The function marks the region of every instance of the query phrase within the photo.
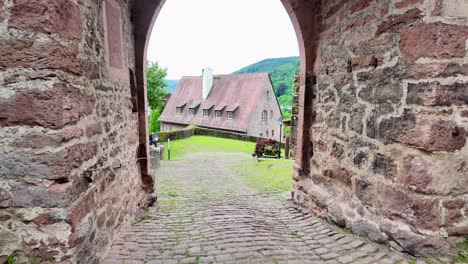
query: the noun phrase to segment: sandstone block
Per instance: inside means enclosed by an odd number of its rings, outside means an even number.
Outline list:
[[[68,125],[77,123],[83,116],[91,114],[93,112],[95,100],[92,95],[88,95],[76,88],[64,83],[56,83],[52,89],[42,91],[36,90],[28,91],[19,94],[7,101],[0,102],[0,125],[5,126],[16,126],[20,125],[27,126],[40,126],[55,129],[61,128]]]
[[[432,164],[420,156],[410,155],[404,159],[403,164],[403,171],[401,176],[401,180],[404,185],[409,186],[415,188],[416,191],[421,192],[425,192],[426,188],[432,181],[431,168]]]
[[[66,192],[59,192],[48,190],[48,188],[44,186],[39,186],[17,182],[11,182],[7,184],[0,184],[0,208],[10,207],[14,208],[41,207],[45,208],[62,207],[66,207],[70,200]]]
[[[0,69],[7,68],[23,67],[41,69],[57,69],[79,75],[82,71],[82,66],[80,61],[77,57],[78,53],[78,47],[71,45],[63,45],[55,41],[35,43],[33,39],[13,39],[13,40],[0,41]]]
[[[353,13],[356,12],[360,11],[370,6],[374,0],[359,0],[353,5],[352,9],[351,9]]]
[[[0,153],[0,166],[2,169],[0,172],[0,177],[12,179],[22,178],[43,179],[48,179],[56,181],[59,184],[66,183],[70,177],[72,170],[81,166],[82,162],[93,158],[97,152],[97,147],[96,143],[90,142],[85,144],[80,144],[74,145],[56,153],[50,153],[48,152],[40,154],[25,152],[14,152]]]
[[[381,243],[385,242],[388,238],[386,234],[381,232],[380,231],[378,227],[370,223],[365,220],[359,220],[351,223],[351,228],[353,232],[354,233],[358,235],[367,237],[371,240],[376,242]]]
[[[386,179],[393,180],[397,174],[397,167],[394,160],[390,157],[379,154],[376,154],[372,163],[372,170],[375,174],[379,174],[383,175]]]
[[[399,9],[402,9],[407,7],[410,6],[421,3],[424,1],[422,0],[402,0],[404,1],[400,1],[396,3],[395,2],[395,7]]]
[[[410,24],[419,20],[423,17],[424,17],[424,12],[419,9],[415,8],[410,10],[409,10],[403,14],[399,15],[393,15],[389,17],[379,25],[377,30],[376,32],[376,36],[378,36],[384,33],[391,32],[389,33],[394,32],[398,30],[404,26]]]
[[[328,178],[336,180],[340,182],[346,186],[350,188],[351,188],[352,184],[351,179],[352,175],[349,171],[344,168],[336,168],[332,169],[328,169],[323,171],[323,176],[327,177]]]
[[[407,69],[406,69],[401,73],[402,77],[415,79],[432,78],[443,77],[447,77],[459,75],[468,75],[468,64],[448,63],[431,63],[427,64],[410,64]]]
[[[406,193],[389,187],[379,186],[380,201],[383,214],[390,219],[396,219],[402,221],[415,227],[434,231],[439,229],[440,225],[440,220],[438,204],[438,200],[429,198],[415,198]]]
[[[9,26],[15,28],[25,30],[32,30],[47,33],[56,33],[66,38],[73,39],[81,39],[82,29],[80,10],[79,6],[70,1],[62,0],[16,0],[11,12]]]
[[[448,243],[441,237],[437,236],[431,237],[419,235],[410,231],[407,231],[396,226],[385,223],[380,225],[380,229],[387,234],[389,238],[395,241],[407,252],[414,256],[420,256],[426,253],[432,253],[439,250],[447,249]]]
[[[379,136],[386,144],[395,143],[400,143],[412,146],[416,148],[428,151],[440,151],[453,152],[462,148],[466,142],[466,132],[463,128],[459,127],[453,122],[449,121],[437,120],[418,119],[412,114],[406,113],[401,117],[391,118],[382,120],[379,127]]]
[[[465,204],[464,200],[460,198],[454,198],[456,199],[451,199],[443,201],[443,206],[445,209],[445,220],[444,222],[446,226],[452,226],[460,221],[462,218],[461,210],[462,210]]]
[[[422,58],[432,58],[441,59],[460,58],[465,56],[466,52],[465,45],[468,34],[468,26],[449,25],[438,22],[437,23],[425,24],[420,24],[402,31],[399,46],[404,59],[408,61],[413,61]]]
[[[362,55],[364,56],[355,57],[351,59],[353,69],[358,69],[370,67],[374,67],[374,68],[378,66],[378,60],[375,55]]]
[[[444,1],[443,4],[443,13],[445,16],[454,17],[467,18],[468,16],[468,2],[465,0],[452,0],[448,1]]]
[[[439,106],[462,105],[468,105],[468,83],[457,83],[450,85],[442,85],[438,82],[433,82],[429,83],[408,84],[408,89],[407,104],[413,104],[429,106]]]
[[[0,0],[0,21],[4,20],[5,19],[4,8],[4,0]]]

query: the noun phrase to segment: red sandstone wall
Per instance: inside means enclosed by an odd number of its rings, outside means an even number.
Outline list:
[[[107,64],[103,9],[103,1],[43,0],[0,0],[0,242],[0,262],[4,261],[6,255],[15,254],[18,262],[45,260],[65,260],[75,263],[93,263],[105,250],[120,227],[129,222],[145,195],[141,188],[140,169],[135,161],[115,171],[105,170],[94,175],[94,181],[89,183],[81,177],[83,170],[137,158],[138,138],[138,117],[131,100],[129,69],[135,71],[132,28],[130,21],[130,9],[126,0],[117,1],[122,9],[122,50],[123,66],[120,72],[112,73]]]
[[[356,233],[379,242],[389,242],[394,248],[416,254],[446,247],[448,241],[457,236],[468,234],[468,145],[466,141],[468,133],[468,6],[465,1],[437,0],[410,0],[388,1],[364,0],[321,1],[319,20],[321,21],[319,54],[315,66],[317,82],[314,92],[312,125],[313,149],[310,174],[301,177],[299,171],[294,176],[297,201],[310,208],[341,226],[348,226]]]

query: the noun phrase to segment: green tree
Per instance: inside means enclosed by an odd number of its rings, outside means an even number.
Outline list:
[[[150,117],[149,132],[154,132],[159,131],[159,123],[158,119],[163,110],[164,106],[164,98],[167,94],[167,89],[166,91],[167,84],[164,79],[167,74],[167,69],[163,68],[160,68],[157,62],[152,62],[148,61],[147,66],[147,93],[148,103],[151,109]]]

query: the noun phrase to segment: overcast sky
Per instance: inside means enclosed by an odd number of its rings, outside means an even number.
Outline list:
[[[167,0],[156,21],[152,32],[147,59],[153,61],[158,61],[161,66],[168,68],[168,79],[178,79],[184,75],[200,75],[202,68],[207,67],[214,69],[214,74],[221,74],[230,73],[250,64],[266,58],[295,56],[299,55],[296,36],[290,20],[280,0]]]

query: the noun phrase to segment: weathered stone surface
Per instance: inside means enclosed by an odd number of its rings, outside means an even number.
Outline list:
[[[3,126],[16,126],[20,125],[27,126],[39,126],[56,129],[64,127],[65,125],[74,124],[80,120],[83,116],[91,114],[94,108],[95,98],[86,94],[79,89],[63,83],[56,83],[52,89],[41,91],[37,90],[27,91],[17,95],[8,101],[0,102],[0,124]]]
[[[416,8],[409,10],[403,14],[399,15],[394,15],[390,16],[387,20],[383,21],[378,27],[377,31],[376,32],[376,36],[378,36],[384,33],[390,32],[390,33],[398,30],[402,27],[406,25],[410,24],[424,17],[424,12],[417,8]]]
[[[70,221],[70,214],[66,211],[56,211],[58,212],[45,213],[38,216],[33,219],[32,218],[32,222],[38,225],[49,225],[63,221]]]
[[[82,29],[81,22],[80,9],[77,5],[70,1],[58,0],[16,0],[11,12],[9,26],[19,29],[26,30],[30,30],[47,33],[56,33],[66,38],[73,39],[81,39]]]
[[[380,70],[370,73],[362,73],[358,74],[358,78],[361,83],[366,85],[359,93],[359,97],[367,101],[375,104],[394,103],[399,103],[403,95],[403,89],[401,86],[400,81],[397,77],[398,67],[394,67],[392,68],[384,69]]]
[[[398,75],[408,78],[417,79],[432,78],[443,77],[447,77],[459,75],[468,75],[468,64],[448,63],[432,63],[428,64],[411,64]]]
[[[403,58],[409,61],[413,61],[422,58],[432,58],[441,59],[460,58],[465,56],[466,52],[465,45],[468,34],[468,26],[449,25],[438,22],[437,23],[425,24],[420,24],[402,31],[399,45]]]
[[[335,169],[330,169],[324,170],[322,174],[326,177],[332,179],[334,179],[340,182],[346,186],[350,188],[352,185],[351,179],[352,175],[349,171],[344,168],[333,168]]]
[[[87,137],[89,138],[95,135],[101,134],[102,132],[102,126],[98,123],[94,122],[96,123],[91,123],[91,124],[87,126],[85,132]]]
[[[362,55],[364,56],[355,57],[351,59],[353,69],[358,69],[370,67],[374,67],[374,68],[378,66],[378,61],[375,55]]]
[[[444,224],[447,226],[452,226],[457,223],[461,220],[463,216],[462,217],[461,211],[465,205],[465,201],[460,198],[456,198],[458,199],[452,199],[446,200],[443,202],[443,206],[445,209],[445,215]]]
[[[36,207],[50,208],[55,207],[64,207],[68,205],[70,198],[66,192],[61,192],[51,191],[45,186],[39,186],[16,182],[6,183],[0,184],[0,208],[4,208],[9,207],[13,208]]]
[[[393,239],[395,241],[407,252],[414,256],[420,256],[426,253],[432,253],[435,251],[446,249],[448,247],[448,243],[441,237],[437,236],[431,237],[425,237],[409,231],[398,228],[390,224],[383,223],[385,224],[380,225],[380,229],[387,234],[389,238]]]
[[[330,217],[335,224],[341,227],[345,227],[346,225],[346,219],[343,213],[343,211],[337,204],[333,204],[328,208],[328,212],[330,216]]]
[[[379,190],[383,214],[391,219],[396,219],[407,223],[417,228],[432,230],[438,230],[440,226],[438,203],[438,199],[421,199],[413,197],[401,191],[387,187],[380,186]]]
[[[365,236],[369,238],[371,240],[376,242],[381,243],[385,242],[387,239],[387,235],[384,233],[380,232],[378,226],[373,225],[368,222],[364,220],[359,220],[351,223],[351,227],[353,232],[354,233],[361,236]]]
[[[403,172],[401,176],[401,180],[404,185],[413,188],[419,192],[424,192],[427,186],[431,183],[432,179],[431,170],[431,163],[422,157],[418,156],[410,155],[404,159],[403,164]]]
[[[429,106],[439,106],[462,105],[468,105],[468,83],[457,83],[450,85],[442,85],[438,82],[433,82],[429,83],[408,84],[407,104],[413,104]]]
[[[443,14],[446,16],[453,17],[466,18],[468,13],[468,2],[463,0],[452,0],[450,1],[443,1]]]
[[[353,5],[352,10],[353,13],[356,12],[360,11],[370,6],[374,0],[359,0]]]
[[[446,229],[448,234],[450,235],[457,236],[468,235],[468,226],[455,226],[451,227],[447,227]]]
[[[392,180],[396,177],[398,170],[397,172],[397,167],[394,160],[391,157],[385,156],[381,154],[376,154],[372,163],[372,170],[374,173],[383,175],[387,179]]]
[[[373,206],[373,202],[375,199],[377,195],[376,190],[370,181],[369,181],[365,179],[359,178],[355,180],[356,195],[358,198],[364,205]]]
[[[434,8],[431,13],[432,16],[440,16],[442,13],[442,8],[443,0],[437,0],[435,4]]]
[[[452,152],[462,148],[466,142],[466,132],[463,128],[459,127],[454,123],[449,121],[436,120],[418,119],[412,114],[406,113],[401,117],[391,118],[382,120],[379,129],[379,136],[386,144],[393,143],[400,143],[412,146],[416,148],[428,151],[443,151]]]
[[[0,42],[0,69],[6,68],[25,67],[41,69],[54,69],[63,70],[75,74],[81,74],[82,68],[81,61],[77,58],[78,54],[78,49],[76,46],[68,45],[63,45],[55,41],[35,42],[34,39],[13,39]]]
[[[0,21],[4,20],[5,19],[4,8],[4,0],[0,0]]]
[[[418,4],[423,2],[425,0],[403,0],[401,1],[400,1],[396,3],[395,2],[395,7],[399,9],[405,8],[412,5]]]
[[[71,171],[75,168],[81,166],[82,162],[91,159],[96,155],[97,149],[97,145],[92,142],[84,144],[77,144],[56,153],[47,152],[42,154],[37,154],[25,152],[16,152],[0,153],[0,164],[2,168],[0,172],[0,177],[13,179],[20,178],[30,177],[34,179],[47,179],[56,180],[63,179],[65,182],[71,175]]]

